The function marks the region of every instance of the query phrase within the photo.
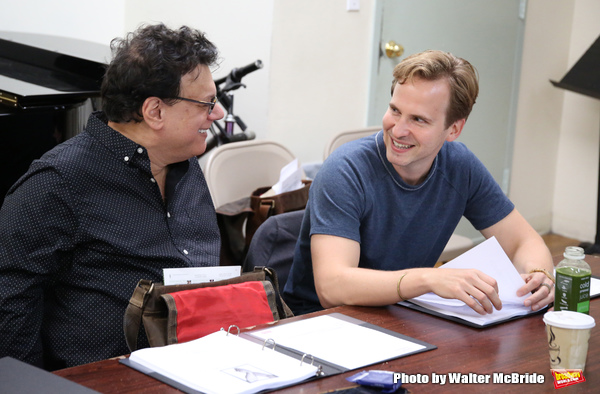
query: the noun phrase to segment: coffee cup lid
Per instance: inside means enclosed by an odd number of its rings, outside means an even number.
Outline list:
[[[543,319],[546,324],[556,327],[570,329],[589,329],[595,326],[595,320],[593,317],[586,314],[572,311],[550,311],[545,313]]]

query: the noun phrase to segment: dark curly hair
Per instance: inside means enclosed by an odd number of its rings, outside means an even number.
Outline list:
[[[144,101],[149,97],[158,97],[166,99],[179,96],[181,77],[192,71],[199,65],[214,66],[218,57],[217,48],[200,31],[184,26],[175,31],[162,24],[141,27],[124,38],[115,38],[111,43],[113,59],[107,68],[101,88],[102,108],[109,120],[118,123],[142,120],[141,109]]]

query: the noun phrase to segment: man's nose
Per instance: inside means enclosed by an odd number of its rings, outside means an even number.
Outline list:
[[[395,138],[398,138],[406,136],[410,134],[410,130],[408,122],[403,118],[405,117],[401,117],[397,118],[391,130],[392,133]]]
[[[225,113],[223,108],[222,107],[218,102],[214,107],[211,113],[208,117],[209,119],[213,121],[222,119],[223,118]]]

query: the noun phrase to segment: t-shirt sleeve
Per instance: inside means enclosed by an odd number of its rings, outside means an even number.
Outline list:
[[[317,234],[333,235],[361,242],[360,235],[360,227],[361,219],[365,212],[365,196],[364,183],[361,179],[361,174],[358,170],[356,161],[347,160],[341,152],[334,152],[319,170],[311,187],[310,210],[311,228],[310,235]]]
[[[466,162],[470,169],[469,186],[469,194],[464,215],[478,231],[483,230],[497,223],[514,210],[514,205],[502,190],[491,174],[483,164],[472,152],[468,151],[465,158]]]
[[[310,235],[317,234],[333,235],[346,238],[360,242],[360,223],[364,210],[364,194],[363,186],[358,173],[353,165],[341,155],[335,155],[335,151],[319,170],[311,187],[310,194],[310,202],[311,226]]]

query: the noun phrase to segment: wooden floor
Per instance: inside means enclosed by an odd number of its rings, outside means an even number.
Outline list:
[[[541,236],[550,250],[552,256],[556,256],[563,254],[567,246],[580,246],[581,241],[574,239],[554,234],[547,234]],[[438,267],[444,263],[440,261],[434,266]]]
[[[580,246],[581,241],[553,234],[548,234],[542,236],[552,255],[553,256],[559,255],[564,252],[566,246]]]

